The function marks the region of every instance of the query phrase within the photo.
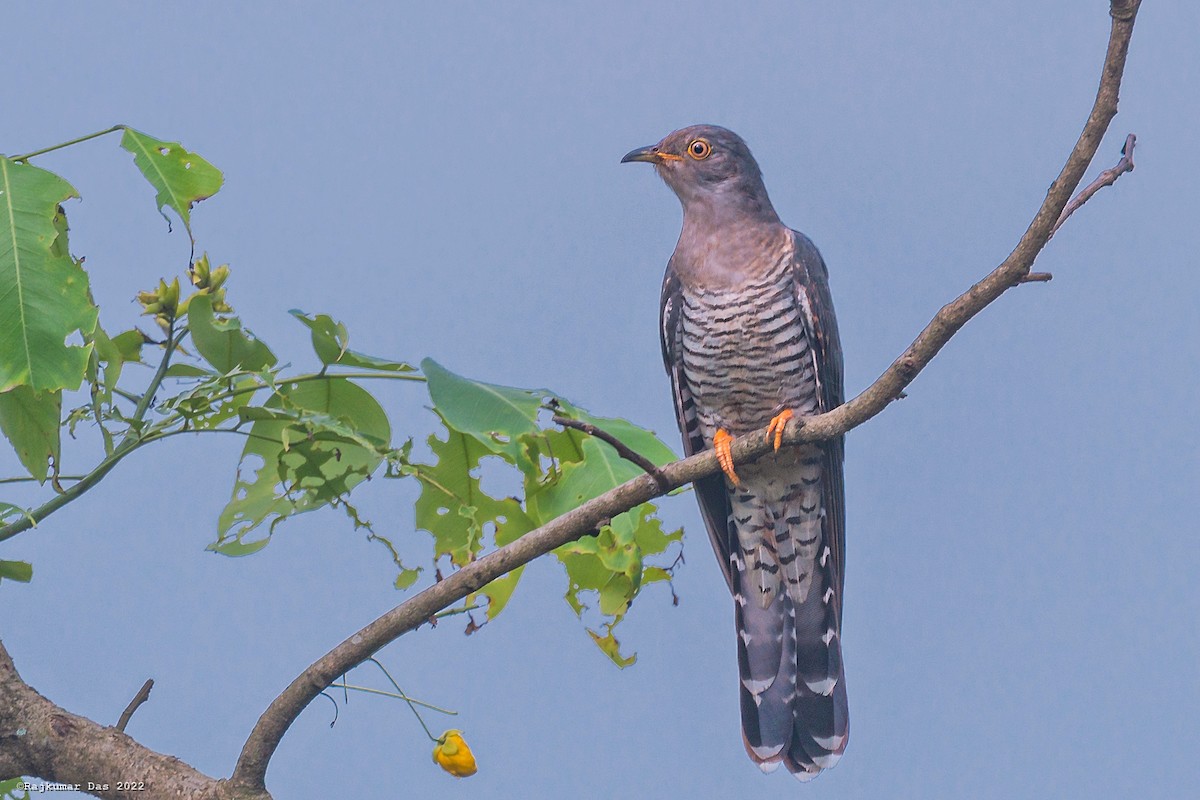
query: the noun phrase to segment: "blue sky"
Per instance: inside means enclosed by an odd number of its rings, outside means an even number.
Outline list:
[[[442,3],[6,4],[1,152],[17,154],[121,122],[194,149],[225,171],[226,187],[192,216],[200,246],[234,269],[229,299],[284,360],[307,364],[307,335],[286,310],[325,311],[348,324],[355,348],[415,361],[428,354],[461,374],[518,386],[548,386],[601,414],[625,416],[677,442],[657,337],[658,286],[679,227],[678,203],[648,169],[618,163],[622,154],[692,122],[723,123],[750,142],[782,219],[813,237],[828,262],[846,356],[847,394],[866,388],[935,311],[1008,255],[1070,149],[1091,105],[1109,25],[1102,3],[695,3]],[[1089,175],[1116,162],[1126,132],[1138,133],[1137,168],[1075,215],[1037,261],[1055,280],[1014,290],[968,325],[892,408],[848,437],[845,645],[853,736],[841,765],[809,786],[755,770],[740,746],[732,608],[689,495],[664,503],[664,518],[688,531],[677,608],[661,585],[641,596],[621,637],[640,661],[620,672],[595,649],[563,601],[559,566],[535,564],[505,615],[470,638],[454,622],[405,636],[380,655],[408,692],[453,707],[481,762],[478,776],[457,782],[431,764],[425,738],[402,705],[355,696],[331,730],[331,705],[319,699],[288,733],[267,777],[275,796],[605,797],[635,793],[663,797],[1174,797],[1195,789],[1200,652],[1197,522],[1200,382],[1197,157],[1200,6],[1149,0],[1138,19],[1118,115]],[[35,582],[0,586],[2,636],[26,681],[68,709],[111,724],[147,676],[157,686],[128,729],[140,742],[225,776],[259,712],[308,663],[398,601],[387,555],[330,512],[288,522],[260,555],[234,561],[204,552],[230,488],[240,442],[178,439],[130,460],[87,497],[4,546],[2,556],[33,561]],[[37,160],[72,181],[84,199],[67,210],[108,328],[133,321],[132,295],[186,262],[186,237],[167,230],[115,136]],[[362,499],[372,516],[419,554],[427,535],[412,530],[412,487],[375,481]],[[422,438],[434,428],[417,388],[386,392],[395,431]],[[0,474],[20,469],[4,451]]]

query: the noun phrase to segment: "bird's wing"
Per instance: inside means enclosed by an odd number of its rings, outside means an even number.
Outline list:
[[[685,453],[689,456],[705,449],[706,445],[700,430],[695,399],[683,373],[683,351],[681,331],[682,287],[672,265],[668,264],[660,301],[660,330],[664,364],[671,381],[678,426],[683,438]],[[704,521],[726,581],[732,591],[732,581],[730,559],[729,500],[722,474],[718,474],[695,482],[694,486]]]
[[[844,403],[843,375],[843,357],[828,279],[827,267],[815,245],[803,234],[794,231],[795,257],[793,261],[793,276],[804,323],[814,357],[814,372],[819,384],[818,395],[820,413],[828,412]],[[844,584],[845,508],[843,473],[844,443],[841,437],[823,444],[825,460],[822,506],[825,511],[825,541],[829,543],[836,568],[832,572],[836,579],[835,593],[840,622],[842,589]]]

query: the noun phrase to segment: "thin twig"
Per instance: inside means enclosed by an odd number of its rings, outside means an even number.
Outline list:
[[[121,714],[115,728],[119,731],[124,731],[131,718],[137,709],[145,702],[149,699],[150,693],[154,683],[154,679],[147,679],[144,683],[141,688]]]
[[[124,446],[138,435],[137,428],[143,420],[153,402],[154,397],[160,388],[169,367],[172,353],[182,338],[182,333],[179,338],[175,338],[175,329],[176,319],[171,319],[169,325],[165,342],[163,356],[155,373],[138,403],[131,419],[132,424],[121,445]]]
[[[125,130],[127,126],[122,124],[118,124],[109,128],[89,134],[75,138],[71,140],[37,150],[24,154],[11,157],[12,161],[26,162],[31,158],[61,149],[121,130]]]
[[[237,789],[260,790],[265,786],[266,769],[283,736],[309,702],[338,677],[392,641],[427,621],[431,616],[519,566],[594,531],[601,520],[615,516],[665,493],[664,489],[650,476],[638,476],[482,557],[400,604],[342,642],[307,668],[266,708],[247,738],[229,783]],[[1092,159],[1117,109],[1118,95],[1139,0],[1111,0],[1112,27],[1094,106],[1069,157],[1018,244],[997,268],[939,311],[906,350],[859,396],[829,412],[788,423],[783,440],[789,444],[823,441],[838,437],[879,414],[907,387],[959,329],[1028,274]],[[660,471],[672,489],[719,472],[720,468],[714,451],[708,450],[663,467]],[[752,461],[772,449],[764,429],[736,438],[731,449],[735,465]]]
[[[551,421],[563,427],[575,429],[602,440],[612,446],[622,458],[635,464],[654,479],[658,485],[664,492],[669,490],[668,482],[659,469],[655,464],[620,441],[617,437],[592,424],[558,415],[554,415]]]
[[[1017,283],[1049,282],[1053,279],[1053,275],[1051,273],[1041,272],[1032,272],[1018,278]]]
[[[1094,180],[1076,195],[1063,210],[1050,233],[1051,238],[1070,216],[1102,188],[1113,185],[1122,174],[1133,171],[1135,167],[1134,160],[1134,150],[1136,143],[1136,135],[1130,132],[1127,136],[1121,151],[1122,157],[1115,166],[1105,170]]]
[[[401,693],[389,692],[368,687],[364,687],[345,683],[344,678],[342,683],[333,683],[330,688],[341,688],[345,690],[353,690],[403,700],[409,703],[440,712],[449,715],[457,716],[459,712],[451,710],[423,701],[413,698]]]

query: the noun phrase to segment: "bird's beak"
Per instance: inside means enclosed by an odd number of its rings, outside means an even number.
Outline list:
[[[628,153],[621,159],[621,163],[640,162],[646,162],[658,165],[670,160],[681,160],[680,156],[663,152],[659,149],[659,145],[654,145],[636,149]]]

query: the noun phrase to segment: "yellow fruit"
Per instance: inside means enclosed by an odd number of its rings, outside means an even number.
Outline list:
[[[459,730],[447,730],[438,740],[433,752],[433,760],[444,770],[458,778],[471,776],[477,772],[477,766],[474,756]]]

